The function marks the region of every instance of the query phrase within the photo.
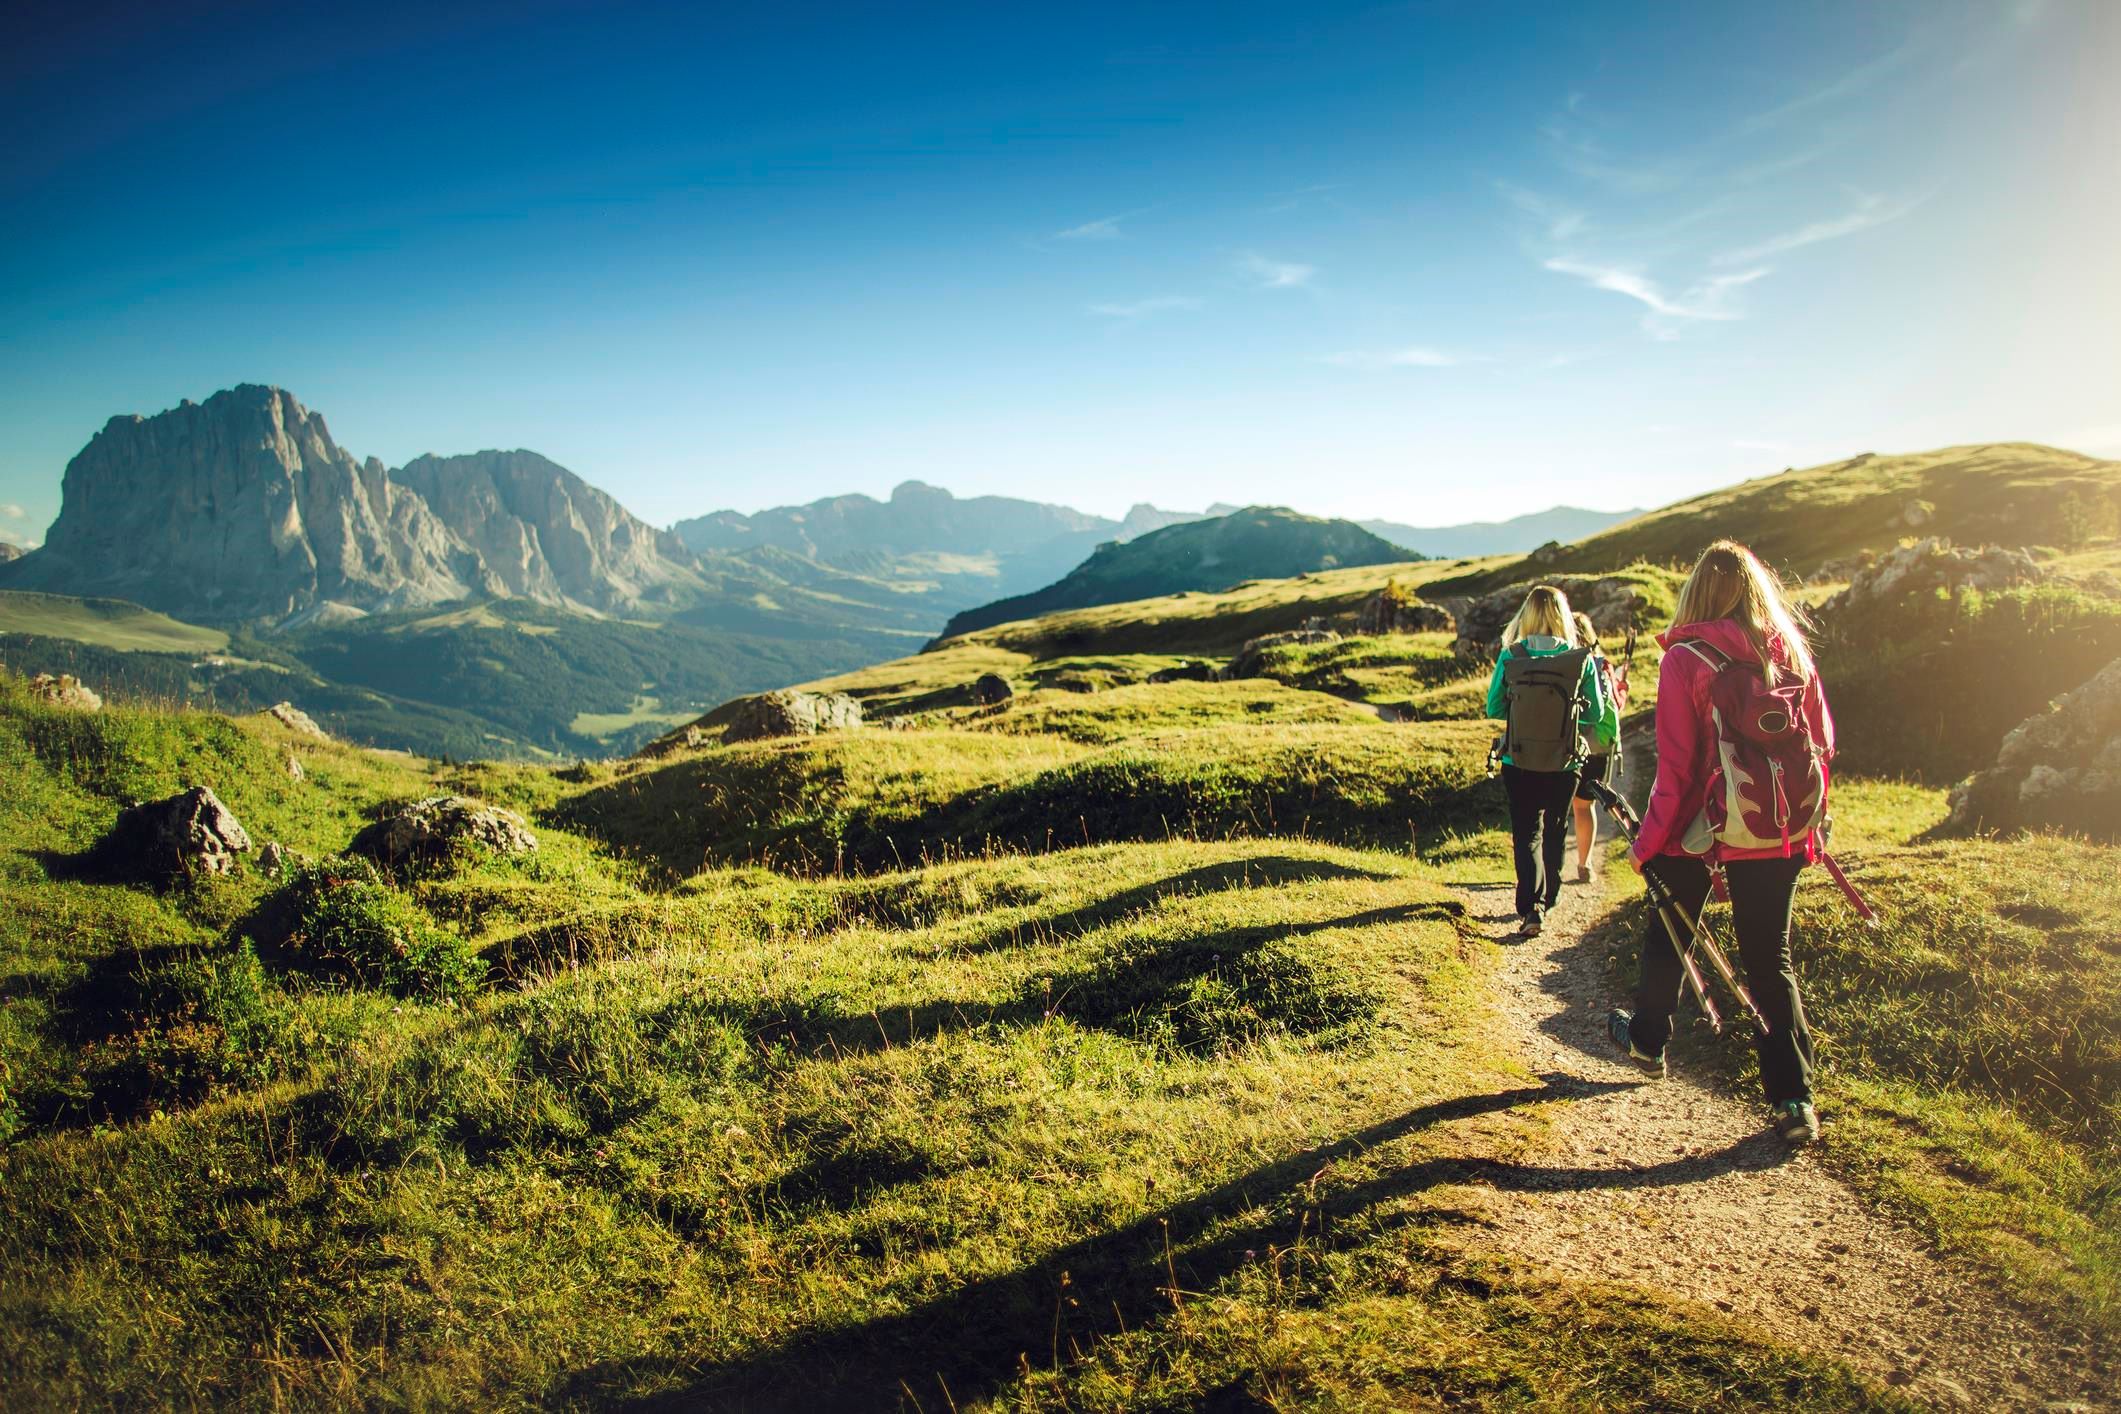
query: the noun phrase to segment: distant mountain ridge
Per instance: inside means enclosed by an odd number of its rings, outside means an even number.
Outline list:
[[[1225,515],[1163,527],[1126,543],[1108,542],[1064,578],[1033,593],[1008,598],[954,615],[940,637],[947,638],[995,625],[1062,610],[1118,603],[1188,591],[1215,592],[1250,579],[1284,578],[1322,570],[1407,561],[1418,557],[1352,522],[1305,516],[1282,507],[1251,507]]]
[[[1638,517],[1643,510],[1602,511],[1566,506],[1558,506],[1505,520],[1430,527],[1419,527],[1382,520],[1366,520],[1357,523],[1383,538],[1432,558],[1467,558],[1526,551],[1550,542],[1569,543]]]
[[[911,479],[896,486],[886,501],[858,493],[829,497],[801,505],[770,508],[749,516],[728,509],[676,522],[671,531],[694,552],[738,552],[758,546],[774,546],[838,567],[878,577],[933,583],[957,608],[1038,588],[1066,574],[1106,541],[1125,541],[1152,530],[1204,517],[1138,503],[1118,522],[1060,505],[994,495],[961,498],[944,489]]]

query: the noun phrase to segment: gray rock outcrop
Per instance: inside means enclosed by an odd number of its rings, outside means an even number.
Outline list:
[[[741,700],[735,705],[722,740],[731,743],[778,737],[814,735],[820,732],[851,729],[863,725],[860,702],[845,693],[816,694],[784,689]]]
[[[1336,642],[1342,635],[1332,630],[1300,629],[1262,635],[1245,641],[1219,675],[1226,681],[1259,677],[1267,651],[1284,646]]]
[[[123,809],[98,851],[117,873],[164,881],[192,874],[222,875],[235,871],[239,854],[252,850],[252,840],[234,815],[208,787],[194,787],[162,800],[132,804]]]
[[[464,796],[436,796],[400,806],[358,833],[347,850],[389,866],[438,862],[468,848],[483,848],[503,855],[535,851],[538,843],[523,817],[511,811]]]
[[[1014,688],[1007,679],[998,674],[988,673],[980,676],[972,685],[971,696],[976,704],[986,706],[996,705],[1010,701],[1014,695]]]
[[[1451,612],[1443,607],[1399,594],[1386,589],[1366,600],[1357,613],[1356,632],[1368,636],[1398,633],[1452,632],[1458,625]]]
[[[1586,613],[1600,633],[1618,633],[1640,622],[1650,603],[1636,583],[1617,576],[1593,577],[1566,576],[1544,581],[1522,581],[1462,603],[1456,614],[1457,639],[1453,648],[1463,656],[1488,656],[1497,650],[1502,632],[1520,608],[1527,594],[1540,583],[1552,584],[1567,596],[1572,610]]]
[[[270,717],[291,731],[320,740],[330,740],[329,735],[313,718],[290,702],[282,701],[265,710],[262,715]]]
[[[0,564],[4,564],[21,558],[27,553],[22,547],[6,542],[0,542]]]
[[[2026,550],[1991,545],[1978,548],[1956,546],[1945,537],[1929,537],[1881,555],[1853,569],[1848,587],[1830,601],[1822,612],[1829,616],[1866,604],[1903,598],[1911,594],[1968,589],[1987,591],[2041,582],[2045,572]]]
[[[31,695],[47,704],[85,711],[98,711],[104,705],[101,696],[70,674],[39,673],[29,679],[28,686]]]
[[[2105,838],[2121,837],[2121,659],[2116,659],[2085,683],[2056,701],[2047,711],[2026,720],[2004,737],[1995,765],[1961,782],[1950,795],[1950,825],[1961,830],[2042,827],[2083,831]]]

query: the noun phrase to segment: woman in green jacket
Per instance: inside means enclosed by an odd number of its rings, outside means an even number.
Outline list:
[[[1544,914],[1558,902],[1564,860],[1568,849],[1571,806],[1584,756],[1584,737],[1606,744],[1618,739],[1618,711],[1605,690],[1595,663],[1585,654],[1578,691],[1581,704],[1577,752],[1562,770],[1521,769],[1506,752],[1502,758],[1502,776],[1509,807],[1516,879],[1515,906],[1524,938],[1540,934]],[[1540,657],[1571,653],[1579,648],[1566,595],[1554,586],[1535,586],[1504,632],[1487,699],[1487,716],[1506,720],[1510,714],[1505,671],[1513,649],[1521,643],[1527,656]]]

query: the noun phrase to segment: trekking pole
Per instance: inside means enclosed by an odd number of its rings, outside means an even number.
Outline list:
[[[1690,914],[1648,863],[1641,870],[1646,888],[1663,919],[1665,926],[1713,1029],[1720,1033],[1722,1027],[1691,960],[1697,947],[1726,987],[1735,995],[1764,1034],[1771,1029],[1767,1019],[1708,928],[1704,914]],[[1626,800],[1602,782],[1589,782],[1591,790],[1616,821],[1631,847],[1638,837],[1640,820]]]

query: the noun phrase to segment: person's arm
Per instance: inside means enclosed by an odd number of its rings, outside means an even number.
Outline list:
[[[1655,717],[1658,763],[1656,778],[1631,855],[1639,864],[1655,857],[1692,822],[1681,817],[1688,803],[1698,799],[1706,771],[1703,735],[1705,714],[1702,688],[1709,668],[1692,651],[1679,648],[1664,657]]]
[[[1504,719],[1507,715],[1507,711],[1504,693],[1504,668],[1505,656],[1499,656],[1494,666],[1486,704],[1486,717],[1493,719]]]

